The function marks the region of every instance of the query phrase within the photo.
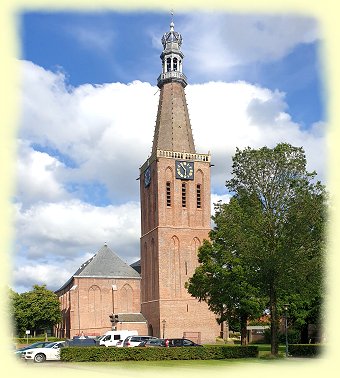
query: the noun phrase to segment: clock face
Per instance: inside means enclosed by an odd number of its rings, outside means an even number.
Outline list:
[[[176,172],[176,178],[179,179],[193,180],[194,178],[194,164],[193,162],[183,161],[176,161],[176,166],[175,164]]]
[[[151,179],[151,171],[149,166],[144,172],[144,186],[146,187],[150,185]]]

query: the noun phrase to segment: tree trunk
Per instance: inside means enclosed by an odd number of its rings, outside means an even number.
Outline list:
[[[248,344],[247,333],[247,324],[248,316],[246,315],[241,315],[240,323],[241,333],[241,345],[246,345]]]
[[[305,324],[304,324],[300,332],[300,342],[303,344],[307,344],[309,343],[308,332],[308,323],[307,323]]]
[[[277,303],[276,292],[274,288],[272,286],[270,293],[270,301],[271,321],[271,354],[275,356],[279,355],[278,354],[278,322]]]

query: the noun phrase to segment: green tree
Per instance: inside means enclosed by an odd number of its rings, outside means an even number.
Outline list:
[[[26,329],[31,329],[32,324],[29,324],[28,309],[25,299],[23,295],[17,293],[11,289],[9,289],[10,307],[11,314],[13,322],[13,326],[15,330],[17,335],[23,335]]]
[[[22,334],[26,329],[35,330],[44,330],[49,329],[61,321],[60,303],[57,296],[51,291],[47,289],[45,285],[40,286],[38,285],[33,285],[33,290],[24,293],[18,294],[11,290],[10,294],[12,309],[12,314],[14,321],[14,325],[18,334]]]
[[[289,304],[287,313],[288,317],[288,325],[289,329],[294,329],[300,332],[300,338],[299,342],[305,344],[309,343],[311,336],[313,340],[313,338],[308,329],[308,325],[315,325],[318,331],[316,336],[320,336],[320,331],[322,331],[322,325],[324,321],[322,309],[323,309],[321,296],[319,292],[315,292],[314,295],[307,297],[296,294],[286,298],[284,302]]]
[[[242,234],[237,238],[242,241],[247,240],[244,245],[235,238],[235,247],[242,259],[243,263],[251,274],[247,276],[249,284],[257,288],[263,297],[268,297],[271,317],[271,354],[278,355],[278,333],[279,321],[282,314],[282,299],[296,295],[310,298],[322,287],[323,265],[323,254],[325,242],[326,204],[325,190],[319,181],[315,182],[316,172],[306,172],[306,161],[303,149],[283,143],[272,149],[265,147],[258,150],[247,148],[242,151],[238,149],[233,159],[232,177],[225,185],[234,195],[242,211],[238,231]]]
[[[247,239],[242,240],[243,235],[239,232],[241,212],[237,199],[232,199],[229,204],[216,204],[213,218],[215,225],[214,229],[209,234],[211,241],[204,241],[198,252],[198,258],[201,265],[197,269],[186,285],[189,293],[200,300],[206,301],[209,307],[216,315],[219,323],[227,321],[231,330],[241,329],[241,345],[247,344],[247,324],[248,320],[256,318],[260,316],[264,308],[264,302],[257,288],[251,285],[246,278],[250,273],[247,266],[243,264],[237,244],[242,244],[246,249]]]

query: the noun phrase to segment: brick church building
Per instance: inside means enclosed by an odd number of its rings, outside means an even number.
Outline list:
[[[56,330],[58,336],[69,337],[80,334],[99,335],[112,328],[137,330],[139,334],[146,334],[162,337],[186,337],[203,343],[214,342],[220,330],[214,315],[204,302],[199,302],[188,294],[184,286],[198,265],[197,251],[204,239],[208,239],[211,215],[210,202],[210,154],[202,154],[196,153],[184,91],[187,81],[183,71],[183,54],[181,50],[182,38],[171,22],[169,31],[162,36],[163,51],[160,56],[162,63],[162,71],[157,80],[160,96],[151,155],[140,168],[141,229],[140,250],[140,261],[130,266],[125,263],[105,244],[90,260],[86,261],[70,279],[56,292],[60,299],[63,316],[63,320]],[[111,323],[110,314],[117,322]]]

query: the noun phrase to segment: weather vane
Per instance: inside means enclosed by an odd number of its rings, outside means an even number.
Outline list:
[[[171,14],[171,22],[173,22],[174,11],[172,8],[170,12]]]

